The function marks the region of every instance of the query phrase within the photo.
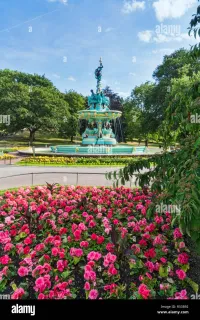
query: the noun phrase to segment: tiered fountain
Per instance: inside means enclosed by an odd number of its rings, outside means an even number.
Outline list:
[[[80,120],[84,119],[87,120],[87,127],[85,131],[82,136],[82,145],[75,145],[61,146],[51,147],[51,150],[56,153],[75,154],[79,155],[98,154],[122,154],[129,154],[133,153],[133,146],[122,146],[117,145],[117,141],[113,132],[111,122],[115,122],[117,118],[121,117],[122,112],[115,110],[110,110],[109,108],[110,102],[109,98],[104,95],[101,89],[101,85],[102,71],[103,67],[101,57],[99,67],[95,71],[95,77],[97,80],[97,86],[96,93],[91,89],[91,96],[88,97],[88,105],[90,107],[86,110],[79,111],[78,114]]]

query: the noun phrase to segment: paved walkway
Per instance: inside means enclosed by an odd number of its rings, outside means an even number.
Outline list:
[[[96,167],[97,168],[91,167],[37,167],[31,166],[25,167],[21,167],[13,165],[8,165],[0,164],[0,190],[4,190],[4,189],[23,186],[40,185],[48,183],[58,183],[63,185],[67,185],[106,186],[111,186],[113,181],[106,180],[105,175],[106,172],[115,171],[121,167],[100,167],[102,168]],[[133,187],[135,184],[135,178],[133,176],[131,184]],[[126,182],[126,186],[130,186],[130,182]]]

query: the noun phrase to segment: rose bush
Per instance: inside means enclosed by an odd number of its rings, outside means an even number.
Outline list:
[[[117,188],[60,186],[51,188],[38,186],[34,188],[21,188],[17,191],[5,192],[0,198],[0,293],[11,294],[12,299],[24,299],[28,298],[39,299],[153,299],[157,298],[182,299],[188,298],[187,290],[189,284],[196,288],[192,280],[188,278],[187,273],[189,266],[189,255],[182,235],[179,229],[171,227],[171,216],[170,212],[162,213],[155,213],[154,218],[149,220],[145,214],[153,196],[151,192],[121,187]]]

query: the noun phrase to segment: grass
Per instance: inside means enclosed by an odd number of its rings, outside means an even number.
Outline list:
[[[35,139],[36,139],[33,144],[37,147],[43,147],[47,145],[67,145],[80,144],[81,142],[81,137],[75,137],[73,143],[69,140],[65,138],[63,139],[59,137],[52,133],[48,133],[44,134],[43,132],[36,132]],[[6,148],[19,146],[23,147],[29,147],[29,133],[28,131],[24,131],[19,133],[12,137],[4,139],[5,140],[0,140],[0,148]],[[133,141],[129,141],[126,143],[119,143],[120,146],[120,144],[124,145],[124,144],[132,146],[138,146],[138,142],[139,141],[135,140]],[[154,142],[156,141],[153,141],[149,142],[149,147],[155,147],[159,145],[159,143]],[[144,145],[144,141],[141,141],[141,145]]]
[[[52,133],[46,134],[38,132],[36,134],[36,141],[33,142],[34,146],[39,147],[45,147],[46,144],[51,145],[59,145],[74,144],[78,144],[82,141],[78,137],[74,140],[73,144],[70,140],[60,138],[56,136],[52,136],[54,135]],[[15,136],[1,140],[0,141],[0,148],[7,148],[19,146],[22,147],[29,147],[29,134],[28,132],[25,132],[17,134]]]

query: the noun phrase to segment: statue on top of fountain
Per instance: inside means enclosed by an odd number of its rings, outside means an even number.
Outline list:
[[[104,110],[109,110],[110,99],[104,95],[102,90],[101,89],[101,85],[102,71],[103,67],[101,57],[100,60],[100,65],[95,71],[95,77],[97,80],[97,86],[96,95],[92,89],[91,91],[92,95],[88,97],[88,105],[90,110],[95,110],[95,109],[99,111]]]

